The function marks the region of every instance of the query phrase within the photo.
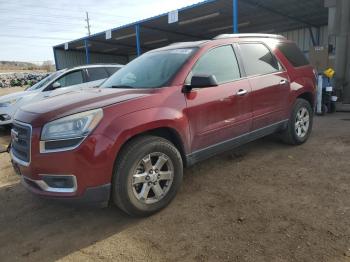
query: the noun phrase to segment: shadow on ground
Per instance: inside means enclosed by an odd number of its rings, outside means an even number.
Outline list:
[[[114,207],[106,208],[69,206],[47,200],[40,199],[25,191],[21,185],[18,183],[13,185],[0,188],[0,210],[2,210],[0,216],[0,226],[7,228],[0,231],[0,256],[2,261],[8,261],[20,259],[27,260],[54,261],[67,255],[115,234],[130,226],[134,225],[139,220],[128,217],[123,213]]]

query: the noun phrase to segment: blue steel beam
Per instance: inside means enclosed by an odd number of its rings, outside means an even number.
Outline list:
[[[238,33],[238,0],[233,0],[233,33]]]
[[[88,40],[86,39],[84,40],[85,50],[86,60],[86,64],[89,64],[90,62],[90,55],[89,51]]]
[[[138,23],[136,26],[135,24],[136,38],[136,42],[137,56],[140,56],[141,54],[140,36],[140,26]]]

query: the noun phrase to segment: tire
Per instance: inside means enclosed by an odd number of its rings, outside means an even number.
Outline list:
[[[120,152],[114,169],[112,194],[113,202],[121,209],[131,216],[141,217],[151,215],[159,211],[168,205],[175,196],[182,182],[183,174],[183,164],[180,152],[172,143],[165,139],[153,136],[143,136],[134,139],[127,143]]]
[[[312,107],[308,101],[304,99],[298,98],[295,103],[289,120],[286,128],[281,135],[283,141],[288,144],[294,145],[298,145],[302,144],[307,141],[310,135],[312,129],[313,121],[313,111]],[[301,110],[305,109],[309,118],[307,129],[305,132],[306,125],[303,127],[303,121],[299,120],[301,111]],[[301,129],[302,133],[299,133]],[[307,118],[302,118],[305,120]]]
[[[322,112],[321,115],[326,115],[328,112],[328,108],[326,104],[322,104],[322,110],[321,108]]]

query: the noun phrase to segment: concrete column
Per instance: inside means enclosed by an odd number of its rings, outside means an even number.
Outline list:
[[[350,0],[325,0],[325,7],[329,7],[329,14],[328,31],[330,36],[336,36],[335,72],[336,70],[336,88],[342,90],[342,99],[343,103],[350,103],[350,50],[348,50],[350,47]]]

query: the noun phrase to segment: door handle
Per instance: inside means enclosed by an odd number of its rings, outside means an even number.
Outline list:
[[[242,96],[248,93],[248,91],[244,89],[240,89],[237,93],[238,96]]]
[[[282,85],[284,85],[288,83],[288,80],[284,79],[282,80],[281,80],[279,84]]]

